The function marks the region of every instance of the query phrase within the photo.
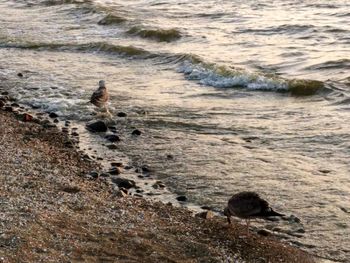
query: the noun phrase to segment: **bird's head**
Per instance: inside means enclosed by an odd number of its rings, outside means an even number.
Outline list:
[[[105,88],[105,81],[104,80],[100,80],[99,83],[99,88]]]

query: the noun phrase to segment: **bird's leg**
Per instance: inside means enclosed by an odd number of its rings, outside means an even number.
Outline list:
[[[248,219],[244,220],[246,221],[247,229],[247,236],[249,236],[249,226],[250,220]]]

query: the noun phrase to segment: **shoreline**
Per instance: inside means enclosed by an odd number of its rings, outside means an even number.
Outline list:
[[[61,261],[74,260],[129,262],[137,261],[148,262],[306,262],[315,262],[312,256],[299,249],[283,243],[273,236],[265,237],[253,234],[248,238],[240,238],[245,231],[244,225],[236,223],[229,229],[224,218],[215,216],[204,219],[194,216],[190,210],[134,196],[130,196],[114,190],[104,177],[88,178],[84,176],[96,169],[96,163],[83,157],[69,142],[68,137],[54,126],[47,123],[46,127],[31,120],[23,122],[25,116],[4,111],[5,103],[0,111],[0,128],[2,132],[0,151],[0,159],[4,165],[1,177],[1,201],[4,205],[2,216],[1,242],[4,249],[0,250],[0,262],[15,262],[19,259],[29,262],[57,260]],[[17,120],[19,115],[23,120]]]

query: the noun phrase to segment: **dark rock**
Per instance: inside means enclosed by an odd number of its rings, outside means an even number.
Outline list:
[[[212,210],[212,208],[208,206],[202,206],[201,209],[206,210]]]
[[[138,197],[141,198],[144,196],[141,194],[137,193],[132,196]]]
[[[132,180],[121,178],[112,178],[112,182],[116,184],[119,188],[124,188],[128,189],[132,188],[136,186],[136,183]]]
[[[100,176],[103,177],[109,177],[111,175],[108,173],[101,173]]]
[[[71,141],[67,141],[64,143],[65,147],[70,148],[74,148],[74,143]]]
[[[70,121],[65,121],[65,126],[67,127],[71,124]]]
[[[62,132],[67,133],[69,132],[69,129],[64,127],[62,128]]]
[[[21,106],[17,103],[12,103],[11,106],[14,107],[18,107]]]
[[[97,157],[97,160],[101,160],[99,161],[105,160],[101,157]]]
[[[105,122],[100,120],[99,121],[95,121],[87,124],[86,127],[89,131],[94,132],[106,132],[107,130],[107,126]]]
[[[96,179],[99,177],[99,173],[95,171],[93,171],[89,173],[88,176],[89,177]]]
[[[112,134],[108,134],[110,135],[106,135],[105,138],[111,142],[118,142],[120,141],[120,137],[118,135]]]
[[[5,91],[0,94],[6,96],[9,95],[9,92]]]
[[[142,133],[140,130],[136,129],[132,131],[132,135],[136,136],[140,136]]]
[[[124,166],[123,163],[119,162],[111,162],[111,166],[116,167],[123,167]]]
[[[79,133],[75,131],[70,134],[73,136],[77,136],[75,137],[79,136]]]
[[[107,148],[111,150],[119,149],[117,148],[119,147],[115,144],[110,144],[106,146],[108,147]]]
[[[109,174],[114,175],[119,175],[121,172],[119,168],[117,167],[112,167],[108,172]]]
[[[122,112],[118,112],[117,115],[119,117],[125,117],[128,115],[126,113]]]
[[[61,190],[68,193],[76,193],[80,192],[80,188],[76,186],[63,186]]]
[[[258,234],[264,236],[268,236],[272,235],[272,232],[266,229],[259,229],[257,232]]]
[[[29,122],[33,120],[33,116],[27,113],[24,113],[22,116],[22,120],[25,122]]]
[[[214,213],[211,211],[205,211],[203,212],[198,213],[194,216],[205,219],[210,219],[214,217]]]
[[[131,165],[128,165],[124,167],[125,170],[129,170],[133,168]]]
[[[5,102],[2,100],[0,100],[0,108],[4,107],[5,106]]]
[[[166,157],[168,160],[173,160],[174,158],[174,156],[170,154],[167,154]]]
[[[141,167],[142,173],[150,173],[151,172],[151,168],[147,165],[144,165]]]
[[[57,118],[58,116],[58,114],[54,112],[50,112],[52,113],[49,113],[49,117],[52,118]]]
[[[23,73],[19,72],[18,74],[17,72],[17,76],[21,78],[24,76]]]
[[[59,121],[56,117],[53,122],[55,123],[59,123]]]
[[[10,106],[6,106],[5,105],[4,110],[8,112],[13,112],[13,108]]]
[[[180,196],[176,197],[177,200],[181,202],[183,202],[187,201],[187,197],[185,196]]]
[[[31,108],[34,109],[40,109],[42,107],[38,105],[31,105]]]

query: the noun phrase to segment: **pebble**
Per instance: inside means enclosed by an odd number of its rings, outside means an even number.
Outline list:
[[[90,172],[87,176],[88,177],[90,177],[96,179],[99,177],[99,173],[95,171]]]
[[[119,147],[115,144],[110,144],[106,146],[108,147],[107,148],[111,150],[119,149],[117,148]]]
[[[114,177],[116,178],[112,178],[112,182],[116,184],[119,188],[124,188],[128,189],[132,188],[136,186],[136,183],[132,180],[127,179],[123,178],[118,178]]]
[[[86,126],[87,129],[92,132],[106,132],[107,130],[107,126],[105,122],[100,120],[98,121],[96,121],[88,123]]]
[[[27,113],[24,113],[22,116],[22,120],[25,122],[29,122],[33,120],[33,116]]]
[[[111,166],[118,167],[123,167],[123,163],[121,162],[111,162]]]
[[[106,135],[105,138],[111,142],[118,142],[120,141],[120,137],[118,135],[112,134],[108,134],[110,135]]]
[[[49,115],[50,118],[57,118],[58,116],[58,114],[54,112],[50,112]]]
[[[118,112],[117,115],[119,117],[125,117],[128,115],[126,113],[122,112]]]
[[[205,219],[210,219],[214,217],[214,213],[211,211],[205,211],[203,212],[198,213],[194,216]]]
[[[21,78],[24,77],[23,73],[19,72],[18,74],[17,72],[17,76]]]
[[[273,234],[272,232],[266,229],[260,229],[256,232],[260,235],[265,236],[269,236]]]
[[[140,136],[142,133],[140,130],[136,129],[134,130],[133,130],[131,134],[135,136]]]
[[[187,201],[187,197],[185,196],[180,196],[176,197],[177,200],[181,202],[183,202]]]
[[[117,167],[112,167],[108,172],[109,174],[114,175],[119,175],[121,172],[119,168]]]

